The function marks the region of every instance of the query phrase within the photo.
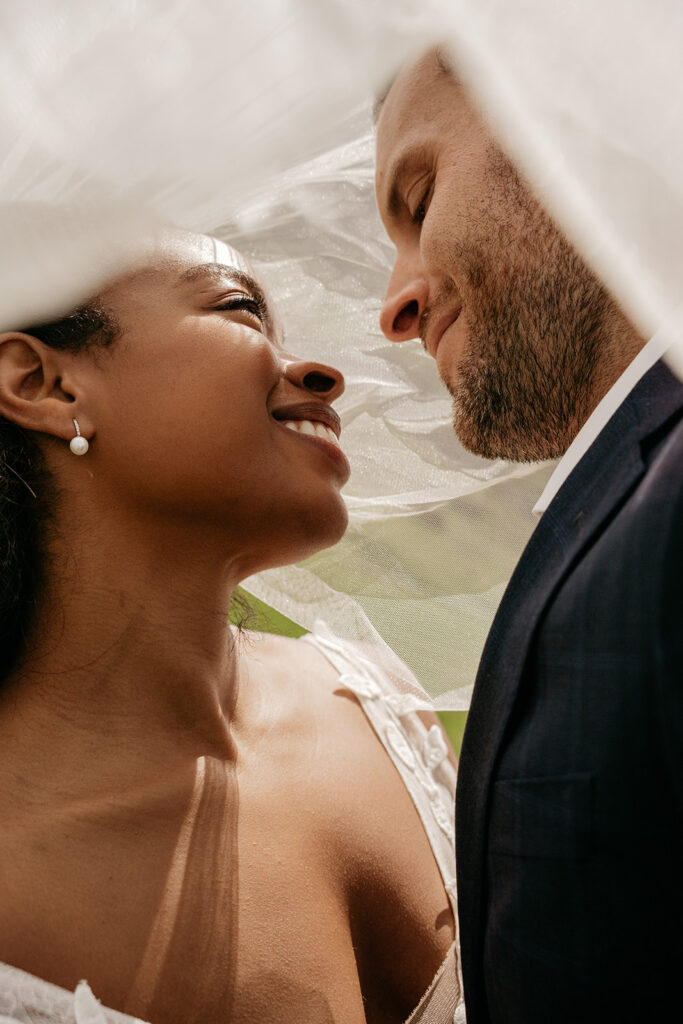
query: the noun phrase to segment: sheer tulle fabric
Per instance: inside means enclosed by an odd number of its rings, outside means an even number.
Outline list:
[[[667,326],[673,347],[666,357],[674,369],[683,374],[683,276],[683,96],[680,85],[680,49],[683,42],[683,7],[675,0],[631,0],[626,6],[616,0],[577,0],[569,4],[529,0],[454,0],[451,42],[456,66],[482,104],[502,144],[530,179],[532,186],[646,337]]]
[[[80,981],[73,993],[13,967],[0,963],[0,1024],[146,1024],[141,1020],[103,1007],[93,994],[86,982]]]
[[[390,346],[379,333],[377,318],[393,255],[374,210],[370,99],[404,59],[435,39],[449,40],[460,73],[553,212],[647,334],[668,318],[675,332],[683,262],[683,138],[678,81],[683,15],[674,0],[633,0],[627,16],[616,0],[549,5],[541,0],[380,0],[360,6],[343,0],[260,0],[250,5],[214,0],[133,0],[106,9],[83,0],[29,0],[5,7],[0,16],[6,58],[0,71],[0,224],[3,240],[0,304],[5,328],[66,310],[145,245],[146,233],[163,223],[217,232],[254,258],[283,314],[289,350],[341,366],[348,389],[340,404],[344,445],[354,468],[346,493],[352,523],[344,541],[303,564],[262,574],[246,584],[254,593],[308,628],[320,617],[340,636],[376,645],[375,656],[391,671],[394,650],[416,674],[403,686],[422,697],[424,686],[441,707],[465,708],[484,638],[514,564],[535,524],[530,511],[552,468],[484,462],[462,451],[452,432],[450,402],[420,345]]]

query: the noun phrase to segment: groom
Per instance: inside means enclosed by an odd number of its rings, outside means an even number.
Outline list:
[[[435,49],[398,75],[380,106],[377,129],[377,197],[383,221],[396,247],[396,260],[381,317],[382,331],[394,342],[420,337],[452,396],[455,432],[467,449],[489,458],[540,460],[563,456],[535,510],[542,516],[508,586],[482,655],[462,750],[456,820],[460,931],[468,1024],[586,1024],[590,1022],[658,1022],[680,1019],[683,995],[683,387],[637,331],[550,219],[485,129],[443,56]]]

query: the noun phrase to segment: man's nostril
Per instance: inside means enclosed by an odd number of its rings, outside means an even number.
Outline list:
[[[419,314],[419,306],[417,300],[410,300],[400,311],[393,321],[393,331],[397,333],[403,333],[413,327],[415,321]]]

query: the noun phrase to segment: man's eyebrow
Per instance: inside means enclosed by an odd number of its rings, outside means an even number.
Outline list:
[[[268,300],[262,288],[253,276],[233,266],[217,263],[208,263],[194,266],[183,273],[179,279],[183,282],[192,282],[203,279],[218,283],[222,281],[231,281],[244,287],[253,297],[264,312],[265,318],[269,328],[273,328],[273,321]]]

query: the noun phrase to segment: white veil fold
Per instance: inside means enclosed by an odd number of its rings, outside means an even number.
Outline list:
[[[450,41],[457,68],[483,106],[503,146],[525,172],[533,188],[646,337],[668,324],[675,343],[683,326],[683,92],[680,69],[683,40],[683,6],[676,0],[498,0],[454,0]],[[683,352],[678,344],[669,354],[669,362],[683,373]]]
[[[288,330],[287,345],[299,354],[340,366],[347,380],[347,391],[337,403],[343,422],[342,442],[351,459],[352,476],[344,491],[351,523],[342,542],[299,565],[261,573],[244,584],[250,592],[309,629],[320,618],[339,635],[377,645],[374,657],[391,660],[379,641],[382,637],[444,708],[466,709],[481,648],[504,586],[535,523],[530,511],[551,469],[486,461],[470,455],[458,444],[452,428],[451,403],[430,360],[418,344],[397,346],[385,340],[377,327],[380,305],[391,267],[392,249],[384,237],[375,206],[373,183],[374,138],[368,130],[370,111],[366,108],[359,116],[366,134],[271,181],[268,190],[243,210],[238,224],[224,225],[218,232],[252,258],[273,293]]]
[[[552,468],[484,462],[464,452],[452,433],[450,404],[430,359],[414,345],[391,346],[380,335],[376,321],[393,256],[374,209],[370,101],[402,61],[435,40],[449,41],[459,71],[545,202],[643,331],[650,333],[683,306],[683,140],[678,63],[683,41],[683,11],[674,0],[574,0],[572,5],[536,0],[376,0],[361,6],[349,0],[123,0],[114,6],[83,0],[25,0],[0,12],[5,59],[0,67],[0,236],[3,242],[0,302],[3,329],[64,312],[96,289],[157,225],[166,223],[220,234],[254,259],[283,313],[290,350],[341,366],[348,388],[339,405],[353,473],[346,491],[352,525],[342,543],[301,565],[258,575],[246,584],[253,593],[308,628],[320,617],[344,637],[376,644],[376,654],[390,669],[393,648],[442,707],[466,708],[481,646],[510,573],[535,523],[530,511]]]

